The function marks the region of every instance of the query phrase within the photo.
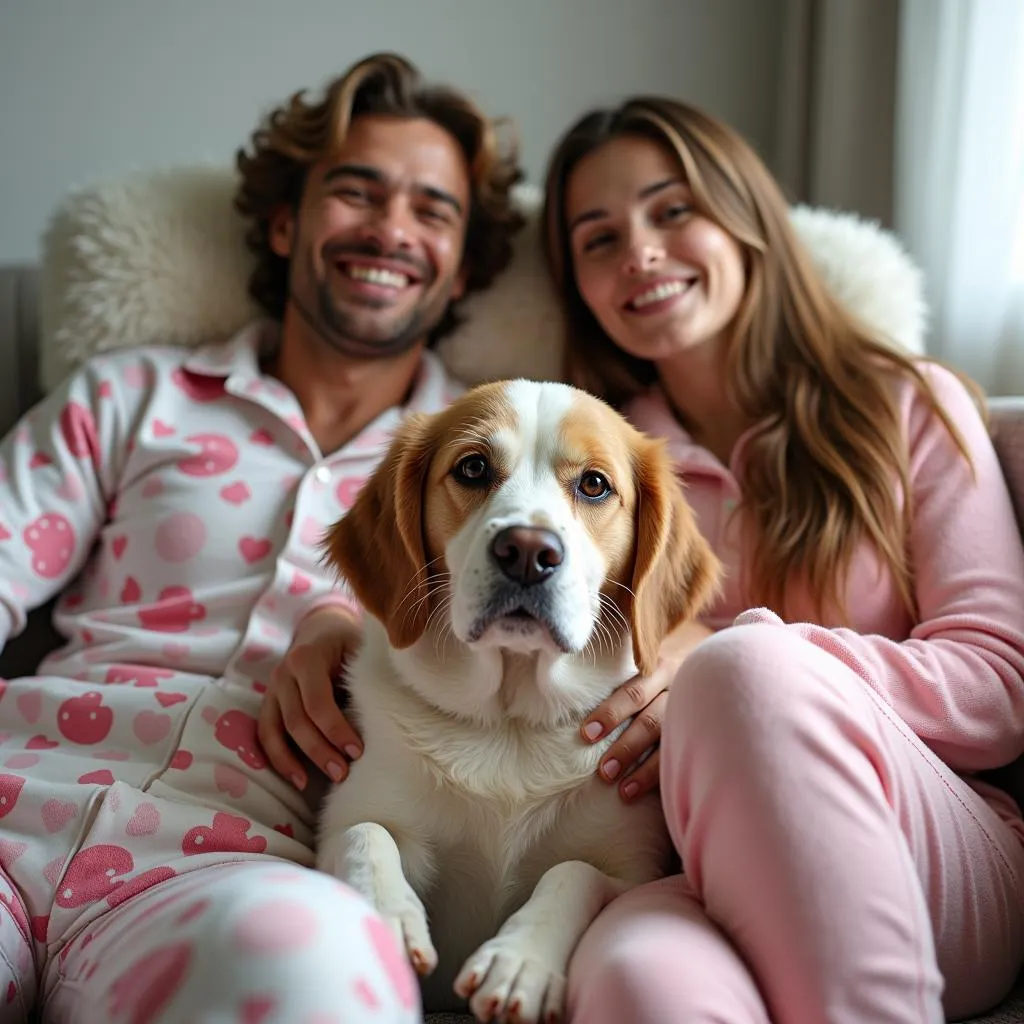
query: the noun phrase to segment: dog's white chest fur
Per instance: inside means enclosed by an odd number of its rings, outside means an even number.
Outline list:
[[[656,877],[664,870],[668,847],[660,807],[655,796],[628,807],[613,789],[596,780],[595,770],[604,745],[589,746],[580,741],[577,718],[555,727],[541,727],[510,717],[475,722],[433,709],[402,677],[402,662],[416,664],[416,685],[434,685],[423,665],[444,674],[478,672],[482,716],[488,704],[516,699],[516,681],[489,678],[487,658],[439,658],[391,650],[381,630],[371,623],[363,649],[350,670],[352,702],[366,750],[347,780],[331,792],[322,815],[319,866],[358,887],[386,916],[390,894],[381,892],[379,880],[353,877],[351,855],[343,838],[351,827],[370,821],[382,825],[397,846],[402,876],[422,902],[439,965],[423,984],[425,1004],[432,1010],[461,1006],[452,989],[456,973],[471,954],[499,931],[510,915],[527,902],[545,873],[561,863],[583,861],[626,886]],[[398,874],[388,884],[402,886]]]

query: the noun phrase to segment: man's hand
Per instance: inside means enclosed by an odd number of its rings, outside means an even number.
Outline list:
[[[314,611],[301,621],[288,651],[273,673],[260,712],[258,724],[259,739],[273,767],[302,791],[309,780],[288,738],[335,782],[341,782],[348,774],[348,763],[362,755],[361,740],[335,703],[334,681],[361,642],[363,628],[352,612],[340,606],[325,606]]]
[[[601,778],[610,783],[620,780],[619,795],[627,801],[635,799],[658,786],[660,761],[658,746],[661,735],[661,725],[668,697],[668,691],[686,655],[713,631],[699,623],[689,622],[683,624],[665,639],[661,648],[659,664],[651,675],[644,677],[637,675],[622,685],[592,713],[582,726],[582,735],[587,742],[594,742],[614,729],[622,722],[632,717],[633,721],[605,754],[597,770]]]

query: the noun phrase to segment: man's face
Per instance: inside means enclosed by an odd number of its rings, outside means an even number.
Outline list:
[[[465,282],[461,267],[470,199],[470,178],[465,158],[456,140],[434,121],[365,114],[352,122],[341,151],[311,167],[298,211],[282,210],[271,224],[271,243],[275,253],[290,259],[288,302],[321,340],[337,352],[353,358],[370,359],[400,355],[422,340],[441,320],[450,302],[463,294]]]

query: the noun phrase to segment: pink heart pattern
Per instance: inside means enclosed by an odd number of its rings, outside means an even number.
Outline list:
[[[153,835],[159,830],[161,819],[159,811],[155,805],[148,802],[140,803],[126,825],[126,833],[130,836],[137,837]]]
[[[74,818],[78,811],[78,806],[74,803],[51,799],[42,805],[41,813],[44,826],[49,833],[53,834],[59,832]]]
[[[272,542],[266,538],[257,538],[249,536],[243,536],[240,540],[238,546],[244,560],[249,564],[253,564],[268,556],[271,552],[273,547]]]

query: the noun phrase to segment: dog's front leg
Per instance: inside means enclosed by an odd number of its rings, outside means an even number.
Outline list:
[[[325,841],[318,852],[317,865],[319,869],[336,877],[350,886],[366,898],[386,921],[418,974],[427,976],[437,965],[437,955],[430,937],[425,910],[422,902],[405,877],[398,845],[390,832],[378,823],[365,822],[349,827],[337,836]]]
[[[567,968],[571,956],[582,934],[605,905],[629,887],[582,861],[567,861],[550,868],[541,878],[528,901],[506,921],[495,937],[487,941],[467,960],[455,981],[455,992],[469,1000],[470,1008],[479,1021],[512,1019],[523,1024],[552,1024],[563,1019]]]

